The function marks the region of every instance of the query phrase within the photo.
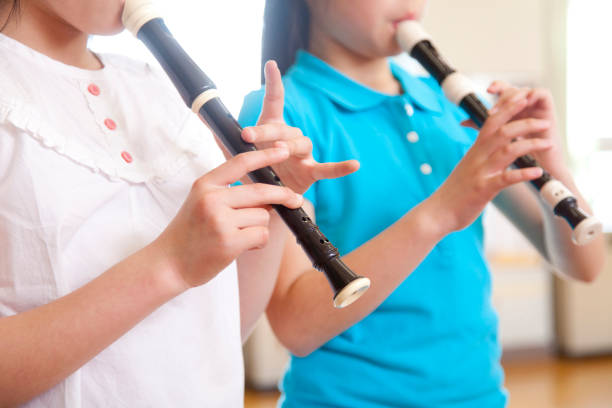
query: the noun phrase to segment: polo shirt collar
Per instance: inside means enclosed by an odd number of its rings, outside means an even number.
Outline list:
[[[337,104],[349,110],[358,111],[372,108],[396,96],[382,93],[367,87],[353,80],[317,57],[303,50],[298,50],[296,62],[288,73],[294,78],[323,92]],[[405,92],[404,96],[423,110],[438,113],[442,111],[438,97],[435,92],[426,85],[422,81],[406,72],[394,62],[390,61],[390,67],[394,76],[400,83]]]

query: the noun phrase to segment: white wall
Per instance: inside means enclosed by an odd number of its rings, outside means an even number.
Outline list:
[[[546,47],[543,41],[545,35],[542,23],[546,0],[429,0],[429,7],[423,23],[443,51],[449,61],[462,71],[469,74],[486,72],[499,73],[514,73],[541,78],[545,64],[542,50]]]

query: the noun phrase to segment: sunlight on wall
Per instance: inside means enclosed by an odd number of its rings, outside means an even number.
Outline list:
[[[612,39],[612,25],[609,20],[612,10],[612,2],[599,0],[570,0],[568,14],[567,57],[567,109],[568,149],[576,168],[577,180],[586,196],[592,198],[592,203],[595,214],[602,220],[606,231],[612,231],[612,190],[608,182],[601,184],[601,180],[609,178],[612,172],[612,104],[609,99],[612,94],[612,83],[609,79],[612,65],[612,53],[608,42]]]
[[[201,0],[157,0],[156,5],[163,15],[169,29],[194,60],[216,84],[223,100],[232,113],[238,114],[243,98],[247,93],[260,87],[260,67],[261,35],[264,0],[235,1]],[[129,55],[134,58],[157,64],[146,48],[128,32],[124,32],[114,37],[93,37],[90,41],[90,46],[94,51]]]

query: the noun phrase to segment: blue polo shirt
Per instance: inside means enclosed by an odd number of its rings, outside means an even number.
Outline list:
[[[374,312],[305,358],[292,357],[281,385],[283,407],[381,408],[386,407],[503,407],[506,401],[497,332],[497,317],[491,305],[491,278],[483,252],[483,230],[481,216],[470,227],[446,236],[404,281]],[[343,255],[350,252],[384,230],[433,193],[444,181],[475,139],[476,133],[458,125],[467,115],[447,101],[434,79],[414,77],[392,62],[389,66],[405,92],[400,95],[386,95],[357,83],[309,53],[300,50],[295,64],[284,77],[286,121],[312,139],[314,158],[322,163],[356,158],[361,164],[360,170],[344,178],[318,181],[304,195],[314,204],[317,224]],[[263,94],[262,90],[247,95],[239,120],[243,126],[255,124],[261,108]]]

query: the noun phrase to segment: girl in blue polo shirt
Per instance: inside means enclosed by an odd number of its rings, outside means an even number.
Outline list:
[[[603,263],[603,243],[600,237],[583,248],[571,244],[571,232],[523,182],[539,177],[541,169],[508,170],[508,166],[520,155],[531,153],[551,174],[573,190],[582,207],[588,209],[562,160],[550,93],[539,89],[517,89],[496,81],[488,90],[500,97],[480,133],[459,125],[467,116],[448,102],[433,79],[412,76],[387,58],[400,52],[395,40],[396,23],[405,19],[419,19],[425,3],[421,0],[311,0],[268,0],[266,6],[263,57],[276,59],[285,75],[285,120],[312,139],[314,158],[321,162],[359,159],[361,170],[344,178],[318,181],[305,195],[319,226],[340,251],[347,265],[372,280],[372,287],[361,299],[346,309],[334,310],[325,276],[314,270],[294,241],[287,244],[277,284],[267,311],[273,329],[292,355],[282,386],[282,407],[503,407],[506,403],[497,332],[497,318],[490,301],[491,281],[483,250],[482,210],[492,200],[549,262],[567,276],[586,281],[594,279]],[[247,95],[240,119],[245,126],[256,123],[264,92],[260,91]],[[268,139],[265,131],[246,133],[247,140],[265,145]]]

